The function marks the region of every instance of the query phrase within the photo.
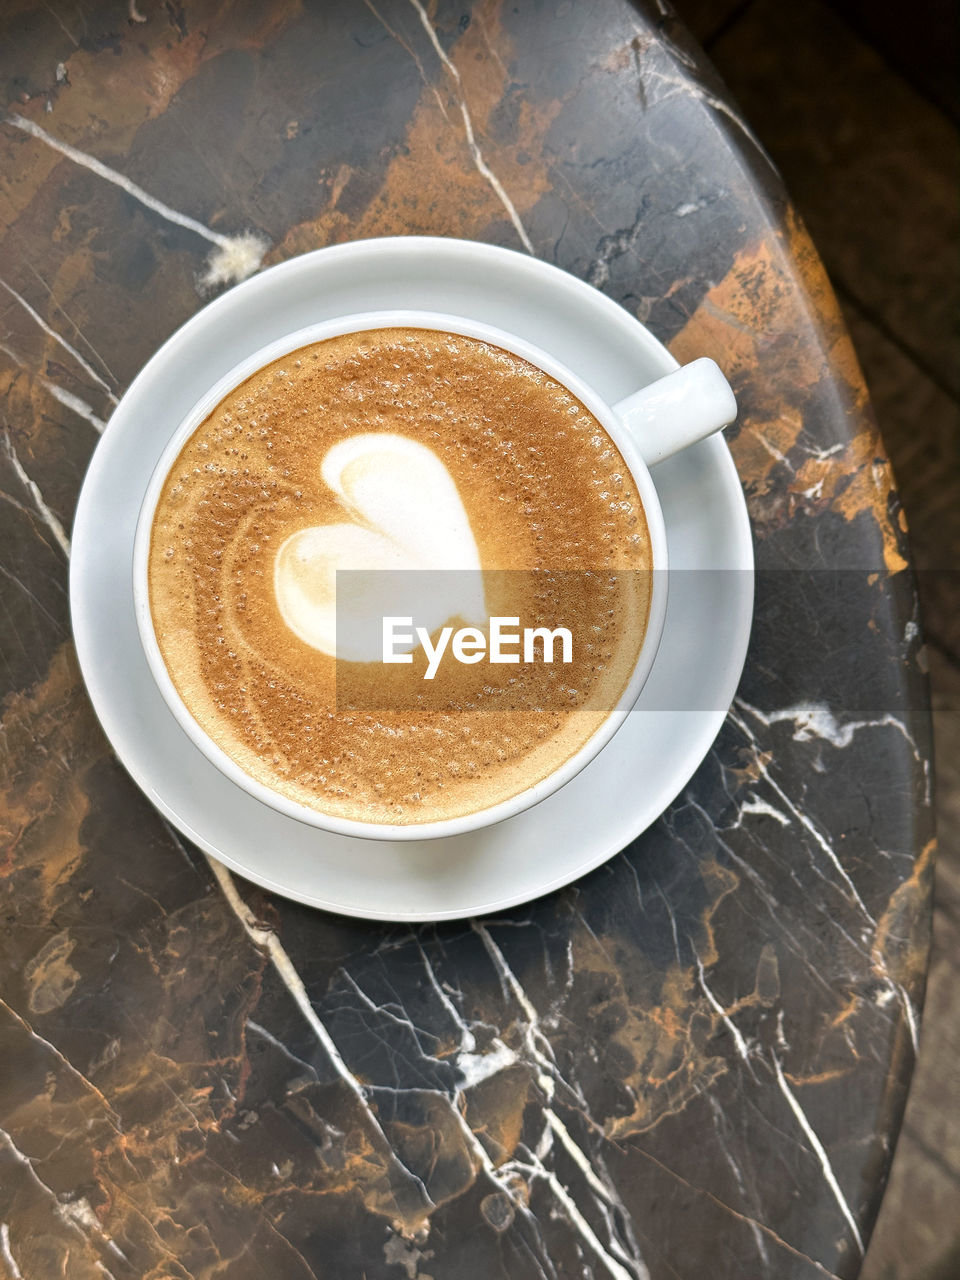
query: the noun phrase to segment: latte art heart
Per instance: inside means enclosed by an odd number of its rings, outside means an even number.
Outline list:
[[[306,644],[330,656],[355,661],[378,661],[382,655],[379,619],[391,613],[413,614],[429,633],[456,616],[471,624],[487,622],[479,554],[466,510],[447,468],[429,447],[406,437],[383,433],[361,433],[332,446],[322,461],[321,476],[337,496],[354,522],[307,527],[289,535],[278,551],[274,566],[274,588],[278,609],[286,625]],[[440,577],[417,576],[423,570],[454,570]],[[337,572],[354,571],[348,578],[341,577],[339,596]]]

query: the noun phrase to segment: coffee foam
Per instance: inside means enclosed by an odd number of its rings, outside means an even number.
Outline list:
[[[647,622],[650,582],[651,565],[648,533],[639,495],[620,454],[595,418],[563,387],[521,358],[477,340],[425,330],[387,329],[337,338],[300,349],[262,369],[228,395],[189,439],[169,472],[154,518],[149,559],[150,608],[164,661],[187,708],[213,741],[262,784],[307,807],[354,820],[407,824],[458,816],[498,803],[546,776],[578,750],[604,720],[629,678]],[[449,667],[443,673],[444,700],[418,711],[416,699],[339,701],[332,605],[336,568],[391,567],[463,568],[464,598],[450,603],[450,614],[468,622],[488,613],[556,618],[562,606],[577,620],[581,656],[574,668],[502,668],[503,680],[478,684],[477,669]],[[356,660],[346,664],[355,688],[383,680],[384,667]],[[426,662],[421,649],[401,674],[408,681],[420,679]],[[526,573],[487,574],[484,600],[477,565],[486,570],[522,570]],[[569,582],[580,574],[585,586],[572,596]],[[567,584],[549,585],[552,570]]]

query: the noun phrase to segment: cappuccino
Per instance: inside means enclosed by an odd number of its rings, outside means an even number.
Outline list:
[[[388,328],[336,337],[301,348],[265,366],[228,394],[186,442],[167,476],[154,515],[149,546],[148,589],[152,624],[165,665],[184,704],[206,735],[250,776],[282,797],[331,816],[373,823],[427,823],[467,815],[505,801],[550,775],[581,748],[609,715],[626,686],[643,643],[651,595],[651,550],[644,510],[630,471],[602,426],[568,389],[528,361],[479,339],[426,329]],[[485,656],[491,619],[510,622],[518,632],[570,634],[554,662],[544,660],[546,646],[517,644],[517,661],[437,660],[440,639],[479,629]],[[398,611],[377,595],[384,578],[426,575],[436,584],[421,626],[394,627],[398,656],[383,663],[383,622]],[[381,607],[372,648],[345,635],[343,618],[361,596],[364,609]]]

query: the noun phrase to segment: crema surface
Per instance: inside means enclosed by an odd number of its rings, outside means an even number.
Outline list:
[[[584,744],[619,700],[642,644],[649,608],[651,559],[647,525],[640,499],[623,459],[599,423],[565,388],[518,356],[477,340],[426,329],[386,329],[336,338],[296,350],[259,371],[226,397],[187,441],[168,475],[154,516],[149,557],[149,597],[155,632],[168,671],[187,708],[212,741],[254,778],[279,794],[324,813],[360,821],[411,824],[465,815],[506,800],[550,774]],[[437,570],[451,575],[450,626],[469,624],[480,568],[488,614],[520,617],[520,626],[568,625],[573,635],[573,662],[460,665],[449,655],[428,686],[422,649],[403,667],[335,657],[330,639],[332,575],[336,568]]]

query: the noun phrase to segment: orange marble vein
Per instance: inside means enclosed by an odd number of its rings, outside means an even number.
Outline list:
[[[707,353],[717,359],[736,387],[741,380],[751,388],[742,396],[740,426],[731,434],[731,447],[741,474],[754,499],[755,514],[767,522],[784,523],[801,508],[814,515],[832,509],[850,522],[865,512],[873,516],[880,534],[884,564],[891,573],[905,567],[902,520],[892,521],[886,508],[895,484],[870,408],[862,376],[827,276],[803,226],[793,214],[783,231],[740,252],[726,276],[707,292],[694,314],[669,346],[681,362]],[[807,401],[815,405],[818,395],[840,401],[836,407],[847,417],[852,436],[841,450],[827,455],[804,450],[801,440]]]
[[[928,957],[928,921],[919,914],[926,911],[930,900],[930,881],[933,874],[936,840],[932,839],[924,846],[915,862],[910,876],[895,889],[885,910],[877,922],[872,950],[874,972],[880,978],[893,980],[915,995],[921,988],[925,977]]]

